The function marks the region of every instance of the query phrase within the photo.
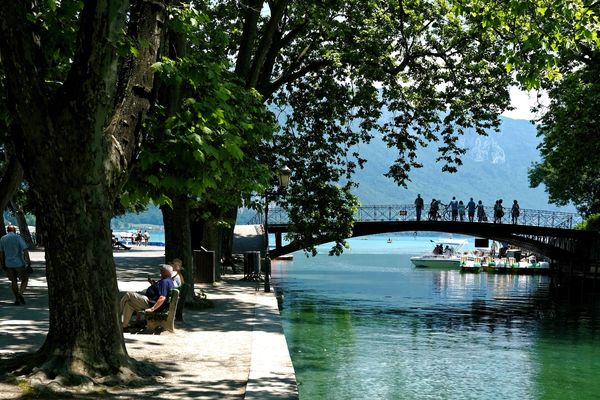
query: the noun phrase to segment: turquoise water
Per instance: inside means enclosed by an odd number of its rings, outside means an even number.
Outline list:
[[[415,269],[408,258],[430,249],[430,238],[418,237],[392,237],[392,243],[387,243],[387,237],[371,237],[367,240],[351,239],[352,249],[340,257],[318,256],[310,259],[297,252],[293,262],[277,261],[273,262],[273,284],[284,294],[282,321],[298,380],[300,399],[600,399],[600,303],[596,297],[575,293],[569,298],[554,294],[548,277],[482,274],[465,274],[452,270]]]

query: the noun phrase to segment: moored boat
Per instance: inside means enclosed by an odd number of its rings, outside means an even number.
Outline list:
[[[461,258],[460,253],[462,249],[468,242],[467,240],[447,239],[434,240],[435,246],[432,252],[419,256],[411,257],[411,261],[416,267],[437,268],[460,268],[461,262]]]

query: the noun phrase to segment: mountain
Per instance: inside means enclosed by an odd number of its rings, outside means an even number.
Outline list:
[[[441,172],[442,164],[436,161],[438,143],[433,143],[419,151],[418,161],[423,164],[423,168],[415,169],[409,174],[411,181],[406,189],[398,186],[390,179],[384,176],[396,156],[393,149],[389,149],[380,138],[374,138],[370,143],[358,146],[359,152],[367,161],[364,169],[358,171],[354,179],[360,184],[354,191],[363,205],[412,204],[417,194],[421,194],[427,205],[433,197],[447,204],[453,196],[466,202],[472,197],[475,201],[482,200],[485,206],[492,206],[496,199],[503,198],[505,206],[509,206],[516,198],[522,208],[557,210],[556,206],[549,204],[547,195],[542,187],[533,189],[529,187],[527,172],[532,162],[539,159],[537,147],[541,140],[536,137],[536,127],[528,121],[502,118],[502,123],[498,132],[490,130],[487,136],[479,136],[473,131],[467,132],[460,140],[459,144],[467,150],[462,157],[463,164],[455,174]],[[130,216],[136,222],[162,225],[162,218],[159,210],[152,206],[148,212]],[[247,211],[240,213],[239,220],[245,221],[255,215],[254,211]],[[119,217],[119,222],[128,222],[129,216]],[[560,210],[571,212],[575,211],[574,207],[568,207]]]
[[[453,196],[466,202],[472,197],[475,201],[482,200],[485,205],[491,206],[496,199],[503,199],[506,206],[510,205],[516,199],[523,208],[555,210],[556,206],[549,204],[547,195],[542,187],[533,189],[529,187],[527,172],[532,162],[539,159],[538,145],[540,140],[536,135],[535,126],[528,121],[502,118],[502,123],[498,132],[490,130],[487,136],[479,136],[473,131],[468,132],[459,140],[459,145],[467,150],[461,158],[464,164],[459,167],[457,173],[442,172],[442,163],[436,162],[438,143],[433,143],[418,151],[418,161],[423,164],[423,168],[415,169],[409,174],[411,181],[406,189],[398,186],[390,179],[384,176],[396,156],[394,149],[389,149],[380,138],[376,138],[368,144],[363,144],[359,147],[360,155],[368,160],[364,169],[357,172],[356,177],[359,186],[354,192],[364,205],[412,204],[417,194],[421,194],[427,205],[433,197],[447,204]],[[564,211],[574,211],[573,207]]]

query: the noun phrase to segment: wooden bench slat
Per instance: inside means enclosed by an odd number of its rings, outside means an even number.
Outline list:
[[[171,332],[174,332],[175,328],[174,326],[175,316],[179,299],[180,291],[176,288],[170,290],[169,295],[169,305],[168,309],[160,312],[149,313],[145,313],[147,324],[147,329],[151,330],[155,330],[160,327]]]

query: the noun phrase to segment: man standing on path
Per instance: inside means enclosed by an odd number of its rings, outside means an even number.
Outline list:
[[[13,293],[15,297],[15,305],[26,304],[23,295],[28,283],[29,274],[28,270],[31,268],[31,264],[27,247],[25,242],[22,237],[16,234],[16,227],[10,224],[7,228],[7,234],[0,239],[0,262],[2,269],[6,271],[7,276],[11,282]],[[18,281],[22,282],[19,289]]]
[[[423,197],[422,199],[419,193],[415,201],[416,213],[416,220],[419,221],[421,220],[421,216],[422,210],[424,206],[424,202]]]

